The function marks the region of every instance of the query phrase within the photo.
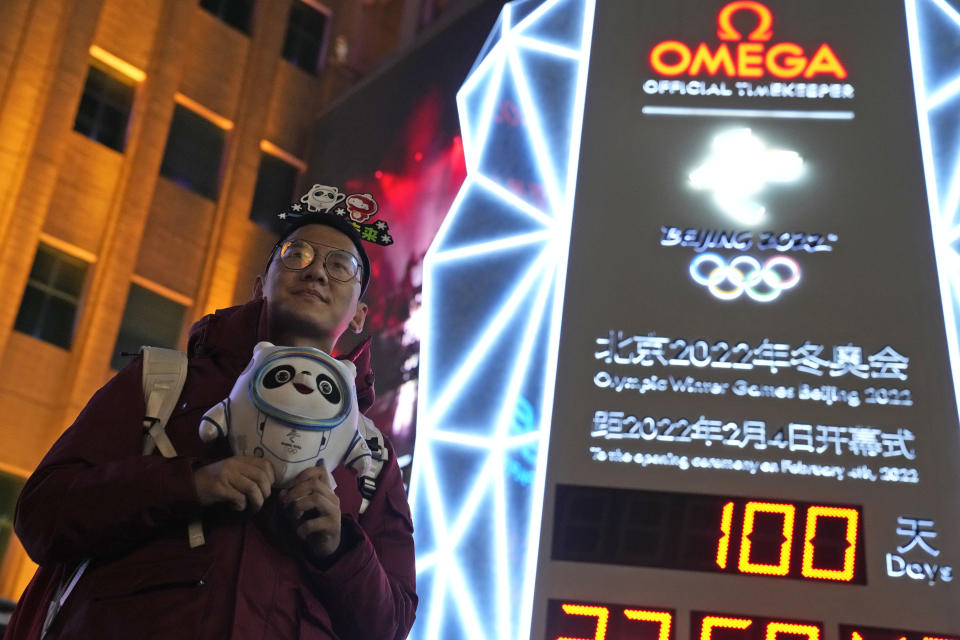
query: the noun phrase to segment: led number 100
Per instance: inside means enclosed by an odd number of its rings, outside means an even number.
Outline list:
[[[740,497],[570,485],[557,485],[552,556],[554,560],[625,565],[835,582],[841,584],[866,584],[861,507],[854,505],[809,503],[758,497]],[[625,548],[619,541],[629,538],[638,542]]]
[[[728,501],[721,510],[720,533],[716,548],[716,564],[722,570],[727,570],[732,560],[732,540],[738,540],[735,569],[741,573],[849,582],[853,580],[857,563],[859,511],[854,508],[819,505],[809,505],[801,508],[805,513],[801,530],[797,521],[798,508],[796,504],[753,501],[746,501],[741,513],[734,501]],[[803,545],[799,576],[790,568],[796,542]],[[735,522],[735,512],[740,512],[739,522]],[[802,533],[802,543],[798,538],[797,533]]]

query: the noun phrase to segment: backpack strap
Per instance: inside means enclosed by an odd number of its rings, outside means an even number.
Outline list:
[[[178,350],[143,345],[141,349],[142,359],[142,380],[146,407],[143,422],[144,430],[143,455],[150,455],[156,447],[165,458],[171,458],[177,455],[173,445],[165,431],[165,427],[181,394],[186,378],[188,367],[188,359],[185,353]],[[188,540],[191,548],[203,545],[205,541],[201,522],[197,520],[188,523]]]
[[[143,421],[144,429],[143,455],[150,455],[156,447],[164,457],[169,458],[176,456],[176,451],[165,432],[165,426],[176,404],[185,382],[188,365],[186,353],[176,350],[144,345],[141,349],[142,359],[142,379],[146,409]]]
[[[156,447],[165,458],[175,457],[176,452],[165,432],[165,426],[171,415],[184,385],[188,367],[187,355],[177,350],[144,345],[141,349],[142,359],[142,380],[146,407],[143,422],[144,430],[143,455],[150,455]],[[89,558],[79,563],[62,581],[49,602],[40,638],[44,638],[57,614],[90,564]],[[204,544],[204,536],[200,520],[188,523],[188,537],[191,548]]]

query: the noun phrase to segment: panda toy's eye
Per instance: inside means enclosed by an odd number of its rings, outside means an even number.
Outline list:
[[[293,367],[289,365],[280,365],[267,372],[263,379],[263,385],[270,389],[277,388],[289,382],[293,378],[295,371]]]
[[[317,388],[324,397],[325,399],[334,404],[338,404],[341,399],[341,395],[339,389],[330,377],[324,374],[317,375]]]

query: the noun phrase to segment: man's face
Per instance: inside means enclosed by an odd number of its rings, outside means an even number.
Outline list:
[[[280,260],[279,251],[274,256],[265,274],[257,278],[254,293],[267,298],[273,340],[292,344],[296,342],[303,346],[307,340],[329,352],[340,336],[348,328],[356,332],[362,330],[367,307],[358,301],[360,290],[360,275],[346,283],[330,278],[324,266],[324,259],[329,252],[339,249],[350,253],[360,261],[352,241],[342,232],[324,225],[311,224],[296,229],[285,241],[304,240],[314,245],[315,256],[312,263],[300,270],[287,269]]]

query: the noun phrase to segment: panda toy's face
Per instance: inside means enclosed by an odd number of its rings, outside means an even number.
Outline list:
[[[326,354],[290,348],[277,351],[259,366],[251,382],[250,397],[256,407],[266,414],[302,429],[330,429],[341,423],[350,411],[347,382],[340,370],[341,363]]]

